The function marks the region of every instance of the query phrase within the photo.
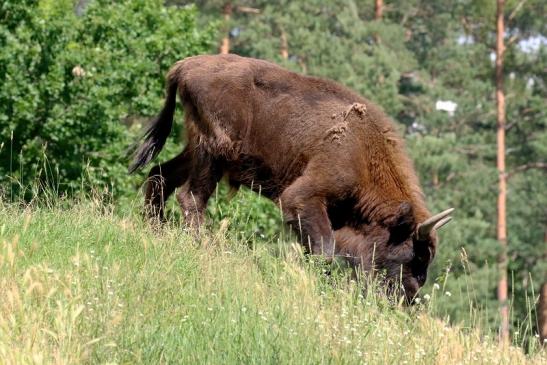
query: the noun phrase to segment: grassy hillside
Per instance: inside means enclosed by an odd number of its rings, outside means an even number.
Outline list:
[[[101,203],[89,201],[61,204],[47,208],[24,208],[0,204],[0,362],[8,364],[45,363],[195,363],[230,364],[277,363],[310,364],[327,363],[410,364],[547,363],[545,352],[526,355],[517,347],[501,348],[477,329],[461,329],[447,326],[444,322],[428,315],[429,303],[405,310],[392,305],[380,294],[361,295],[363,289],[351,279],[348,272],[306,259],[288,244],[275,243],[253,247],[227,238],[227,220],[217,231],[193,238],[176,225],[153,231],[136,216],[114,214]],[[334,271],[330,276],[323,273],[327,269]],[[432,292],[430,301],[434,301],[436,292]]]

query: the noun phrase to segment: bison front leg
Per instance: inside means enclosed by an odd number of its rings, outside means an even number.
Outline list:
[[[217,184],[221,178],[223,172],[219,163],[215,161],[212,157],[201,151],[196,150],[194,154],[194,158],[192,162],[192,167],[188,179],[177,194],[177,199],[184,215],[186,224],[193,229],[198,229],[204,220],[204,211],[207,205],[208,200],[216,188]]]
[[[280,202],[285,220],[299,236],[301,242],[310,253],[318,255],[323,255],[329,259],[332,259],[335,249],[335,243],[330,221],[327,214],[325,197],[320,195],[314,188],[312,182],[305,176],[301,176],[280,195]]]
[[[164,163],[154,166],[150,171],[145,187],[145,213],[150,219],[164,221],[164,212],[165,202],[174,191],[178,187],[184,184],[188,177],[190,171],[191,161],[191,154],[188,147],[176,157]]]

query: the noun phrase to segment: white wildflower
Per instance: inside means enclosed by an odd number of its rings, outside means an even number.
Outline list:
[[[76,77],[80,78],[86,76],[86,71],[79,65],[77,65],[73,67],[72,72],[73,76]]]
[[[452,293],[448,291],[446,291],[445,294],[446,296],[451,297],[452,295]]]
[[[433,285],[433,289],[435,290],[439,290],[440,289],[440,285],[438,283],[434,283]]]

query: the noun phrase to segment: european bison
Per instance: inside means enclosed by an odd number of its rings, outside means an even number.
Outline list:
[[[435,230],[450,220],[450,209],[432,217],[426,208],[416,175],[401,140],[389,119],[371,102],[333,81],[296,74],[266,61],[230,55],[207,55],[187,58],[176,63],[167,75],[167,96],[164,108],[146,131],[143,144],[137,150],[131,172],[144,166],[160,152],[172,127],[177,91],[184,109],[187,144],[181,154],[169,161],[152,168],[146,188],[146,209],[151,216],[162,219],[165,200],[181,185],[177,197],[189,225],[197,226],[202,222],[204,209],[219,180],[225,175],[234,188],[243,185],[261,190],[262,194],[279,203],[286,221],[294,229],[309,252],[326,256],[343,255],[352,264],[365,270],[384,269],[388,278],[402,281],[407,298],[411,299],[426,280],[427,268],[435,253],[437,239]]]

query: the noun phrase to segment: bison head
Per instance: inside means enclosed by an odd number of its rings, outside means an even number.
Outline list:
[[[454,209],[449,209],[433,216],[423,222],[416,223],[411,205],[407,203],[401,203],[393,215],[379,222],[372,222],[355,227],[344,226],[335,232],[337,255],[343,256],[353,265],[365,271],[374,273],[380,271],[385,272],[385,278],[390,288],[395,288],[401,283],[407,302],[412,303],[420,287],[424,285],[427,278],[427,270],[434,257],[437,244],[437,237],[436,230],[451,220],[450,214]]]

